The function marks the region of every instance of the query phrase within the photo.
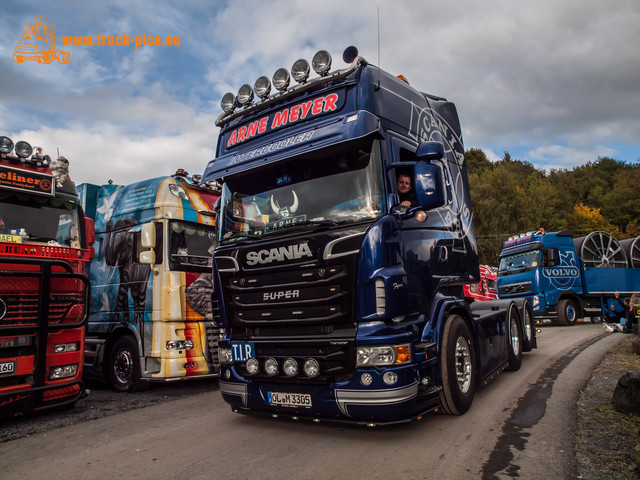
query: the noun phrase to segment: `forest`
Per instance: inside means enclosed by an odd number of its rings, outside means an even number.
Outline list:
[[[506,151],[501,161],[491,162],[481,149],[470,149],[465,152],[472,202],[472,206],[481,263],[496,266],[503,241],[511,236],[543,228],[548,232],[563,230],[574,230],[574,239],[602,229],[620,240],[640,235],[640,163],[630,164],[606,157],[599,157],[596,161],[568,170],[552,170],[548,172],[536,168],[530,163],[513,159]]]

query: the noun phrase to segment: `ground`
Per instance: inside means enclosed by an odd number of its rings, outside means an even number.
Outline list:
[[[610,351],[594,371],[591,379],[579,394],[577,405],[577,423],[575,435],[576,453],[576,478],[589,480],[620,479],[640,479],[640,471],[636,457],[636,445],[640,440],[640,416],[617,411],[612,402],[613,393],[620,377],[628,370],[640,370],[640,355],[633,354],[631,334],[622,343]],[[624,335],[618,332],[613,335]]]

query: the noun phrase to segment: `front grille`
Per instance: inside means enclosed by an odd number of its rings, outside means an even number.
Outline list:
[[[224,290],[227,320],[232,331],[232,340],[238,342],[254,342],[260,373],[252,376],[248,375],[244,364],[236,364],[239,373],[247,378],[279,383],[316,384],[326,384],[340,378],[348,378],[355,369],[355,346],[356,325],[353,314],[355,298],[355,265],[358,254],[354,253],[305,265],[289,265],[271,268],[265,273],[255,270],[223,275],[222,282]],[[314,358],[320,364],[320,374],[314,378],[307,377],[303,372],[304,361]],[[295,358],[300,370],[299,374],[291,378],[284,375],[282,367],[287,358]],[[269,357],[278,361],[279,371],[275,376],[266,376],[263,364]]]
[[[525,283],[512,284],[508,285],[504,285],[500,287],[499,292],[501,296],[518,295],[526,294],[531,292],[532,290],[531,282],[523,282]]]

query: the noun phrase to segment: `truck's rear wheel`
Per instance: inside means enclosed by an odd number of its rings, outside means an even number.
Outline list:
[[[577,320],[578,316],[578,310],[576,306],[574,301],[570,299],[563,299],[558,302],[558,322],[562,325],[571,326],[575,324]]]
[[[142,385],[139,358],[137,346],[134,340],[130,336],[125,336],[118,339],[115,343],[112,349],[109,357],[108,372],[109,381],[115,390],[120,392],[135,391],[141,389]]]
[[[520,314],[515,304],[512,304],[509,309],[506,320],[508,325],[507,336],[508,358],[508,365],[507,370],[516,371],[520,369],[522,362],[522,358],[523,352],[522,348],[523,344],[523,337]]]
[[[472,403],[476,386],[475,357],[475,351],[474,340],[466,323],[460,316],[454,315],[448,318],[444,328],[440,362],[441,368],[443,391],[441,397],[443,414],[456,415],[465,413],[470,407]]]

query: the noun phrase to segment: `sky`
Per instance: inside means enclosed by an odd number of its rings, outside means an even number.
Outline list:
[[[198,175],[215,156],[221,96],[264,75],[270,78],[279,67],[290,68],[299,57],[310,60],[319,49],[330,51],[334,69],[343,68],[342,51],[353,44],[364,58],[390,72],[404,75],[416,89],[452,100],[457,105],[466,149],[480,148],[495,162],[507,153],[542,170],[571,169],[605,156],[629,163],[640,163],[640,3],[636,0],[451,0],[324,0],[320,3],[306,0],[188,0],[115,0],[111,1],[57,0],[3,0],[0,32],[0,134],[40,146],[53,158],[63,154],[69,161],[71,174],[76,183],[128,183],[174,173],[179,167]],[[15,62],[14,53],[26,22],[42,16],[55,27],[56,49],[68,53],[68,63]],[[106,45],[64,45],[64,37],[102,38]],[[158,39],[166,43],[168,37],[174,45],[149,45]]]

